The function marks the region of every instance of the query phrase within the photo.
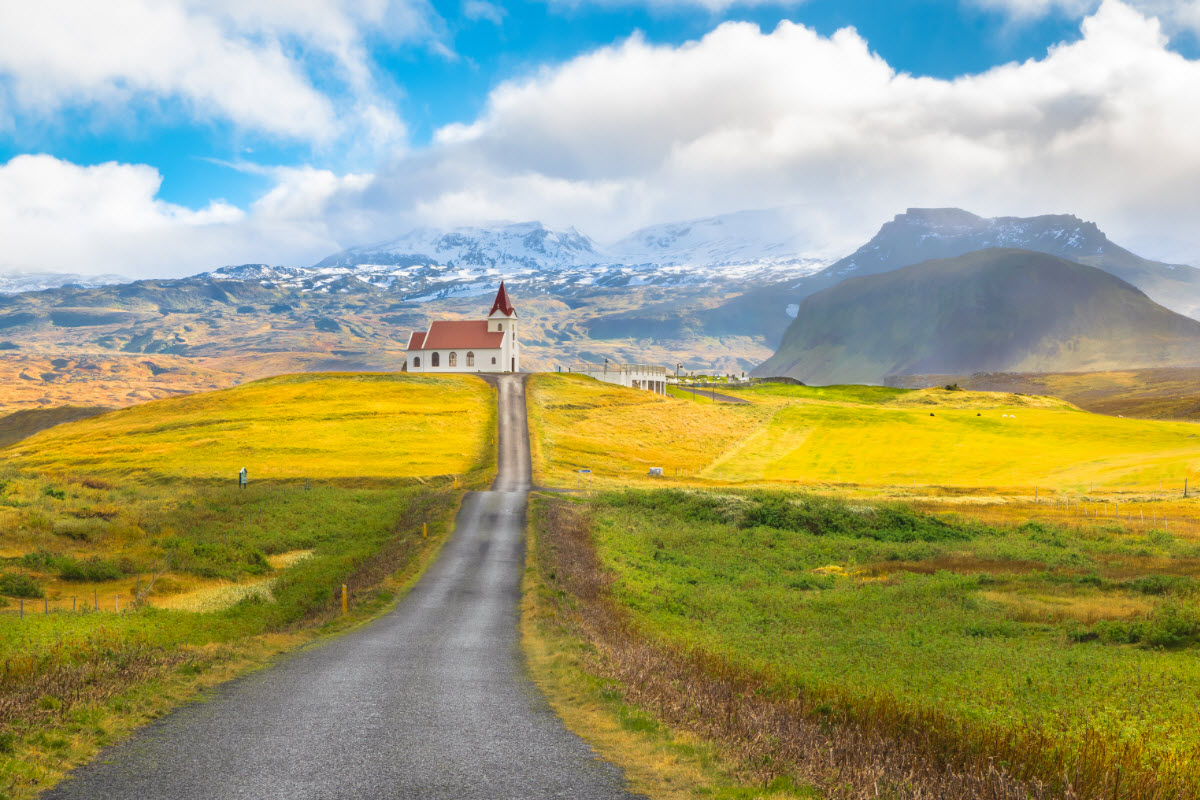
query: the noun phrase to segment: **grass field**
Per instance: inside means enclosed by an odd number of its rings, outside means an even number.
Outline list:
[[[736,391],[750,406],[656,397],[574,376],[538,375],[530,383],[531,408],[542,443],[535,467],[543,479],[570,486],[574,469],[592,468],[598,486],[642,482],[650,466],[663,466],[666,481],[722,485],[775,483],[884,489],[931,486],[971,489],[1086,493],[1124,491],[1181,493],[1184,479],[1200,480],[1200,429],[1189,423],[1123,419],[1084,412],[1062,401],[1014,394],[853,386],[809,387],[772,384]]]
[[[901,739],[916,736],[924,748],[962,767],[983,752],[1005,762],[1012,776],[1061,782],[1067,764],[1080,796],[1167,797],[1169,786],[1183,787],[1190,798],[1200,786],[1200,611],[1200,542],[1157,530],[1135,532],[1104,518],[1078,530],[1035,519],[1020,525],[987,525],[953,514],[924,514],[902,506],[766,491],[631,490],[601,494],[589,504],[590,532],[613,597],[648,639],[755,677],[755,697],[800,698],[804,719],[871,725]],[[669,717],[679,700],[650,697]],[[703,683],[689,682],[698,705]],[[1111,783],[1124,773],[1126,795]],[[798,779],[817,776],[801,767]]]
[[[484,484],[493,472],[494,391],[478,378],[327,374],[270,379],[234,389],[147,404],[51,428],[11,447],[0,488],[0,797],[27,797],[123,733],[196,689],[339,621],[340,586],[348,585],[353,621],[377,609],[430,558],[447,531],[463,487]],[[243,465],[251,471],[249,488],[237,489],[236,472]]]
[[[233,480],[244,465],[253,479],[342,478],[397,478],[465,473],[476,464],[487,445],[487,410],[492,390],[483,381],[465,376],[399,376],[387,374],[323,374],[271,378],[228,390],[198,394],[124,409],[25,439],[8,450],[10,464],[47,473],[73,471],[164,479],[193,478]]]

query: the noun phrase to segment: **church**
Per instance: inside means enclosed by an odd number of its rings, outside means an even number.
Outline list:
[[[487,318],[482,320],[454,321],[434,321],[427,330],[411,333],[407,348],[407,370],[411,373],[440,372],[518,372],[520,368],[517,314],[502,282]]]

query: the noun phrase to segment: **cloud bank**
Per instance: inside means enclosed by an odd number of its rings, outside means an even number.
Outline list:
[[[179,103],[194,121],[227,121],[237,128],[286,140],[325,143],[347,133],[397,136],[404,125],[376,90],[365,39],[373,35],[395,41],[427,41],[438,47],[437,17],[423,0],[107,0],[40,0],[0,3],[0,125],[21,115],[31,119],[47,118],[65,108],[119,109],[125,114],[164,103]],[[347,90],[345,103],[335,103],[319,84],[331,80]]]
[[[961,206],[985,215],[1069,212],[1097,221],[1114,239],[1150,257],[1200,264],[1200,194],[1194,190],[1200,174],[1200,64],[1171,51],[1160,21],[1119,0],[1106,0],[1082,22],[1082,37],[1038,58],[947,81],[898,73],[851,28],[826,37],[788,21],[768,32],[746,23],[725,23],[701,39],[676,47],[654,45],[636,36],[495,88],[478,119],[438,130],[433,144],[380,165],[373,174],[339,176],[316,170],[275,170],[276,187],[248,209],[178,209],[155,200],[155,176],[132,164],[82,169],[45,157],[0,168],[0,221],[22,220],[3,265],[81,270],[180,274],[221,264],[254,261],[307,264],[340,247],[395,235],[413,224],[469,224],[492,219],[540,219],[551,225],[573,224],[599,238],[613,238],[643,224],[784,204],[806,209],[798,225],[821,251],[850,251],[889,217],[909,206]],[[48,195],[36,209],[37,224],[14,182],[39,169],[74,188]],[[118,215],[71,201],[79,193],[100,199],[111,191],[142,225],[100,238]]]

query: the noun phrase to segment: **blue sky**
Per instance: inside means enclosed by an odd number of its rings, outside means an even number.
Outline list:
[[[812,0],[799,5],[737,6],[716,12],[685,5],[654,9],[632,4],[613,7],[522,2],[504,4],[501,22],[466,18],[461,2],[437,2],[431,5],[445,30],[438,32],[450,54],[423,42],[375,43],[370,56],[389,100],[396,105],[409,127],[410,145],[425,146],[436,129],[453,122],[469,122],[480,112],[489,92],[498,82],[516,79],[641,31],[650,42],[676,45],[702,36],[724,20],[747,20],[769,30],[785,19],[799,22],[827,36],[840,28],[853,27],[897,70],[943,78],[978,72],[1005,62],[1041,57],[1051,45],[1079,37],[1078,21],[1061,12],[1017,22],[1001,9],[987,9],[948,0]],[[112,161],[153,164],[165,175],[160,195],[164,200],[198,208],[219,197],[244,205],[269,186],[269,178],[235,171],[223,164],[245,160],[268,164],[312,164],[337,170],[372,167],[346,146],[328,150],[239,130],[228,121],[191,119],[167,99],[144,109],[132,104],[114,117],[74,108],[48,119],[30,114],[0,140],[0,161],[28,152],[48,153],[81,165]],[[1176,46],[1189,44],[1182,35]]]
[[[1145,0],[810,0],[806,2],[729,4],[724,0],[615,0],[528,2],[389,0],[115,0],[110,4],[47,0],[44,7],[0,10],[0,221],[29,232],[0,268],[125,269],[131,273],[193,269],[204,259],[297,261],[414,223],[456,224],[531,214],[611,238],[638,225],[747,207],[785,205],[812,210],[799,226],[812,236],[814,250],[836,252],[907,205],[969,203],[983,213],[1090,212],[1108,230],[1158,244],[1156,256],[1191,257],[1200,247],[1178,223],[1189,210],[1173,208],[1163,229],[1147,230],[1197,155],[1165,133],[1162,175],[1127,186],[1126,201],[1100,201],[1084,186],[1075,198],[1008,183],[1005,161],[1029,174],[1080,174],[1088,152],[1100,170],[1132,146],[1109,101],[1127,91],[1142,104],[1136,82],[1185,86],[1156,98],[1151,114],[1188,121],[1196,99],[1185,85],[1196,65],[1200,3]],[[170,256],[172,237],[195,243],[194,257]],[[899,166],[924,157],[933,161],[915,180]],[[710,82],[713,102],[690,82],[689,74]],[[73,245],[57,253],[60,228]],[[866,191],[880,200],[851,208]],[[1097,123],[1112,128],[1093,142]]]

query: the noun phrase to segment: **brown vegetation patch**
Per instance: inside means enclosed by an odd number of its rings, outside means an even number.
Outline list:
[[[125,691],[130,685],[148,680],[167,669],[194,662],[197,656],[187,648],[164,648],[121,639],[118,635],[101,631],[85,642],[53,644],[36,652],[10,655],[0,666],[0,730],[18,723],[28,724],[64,716],[74,705],[99,703]]]
[[[1046,569],[1046,565],[1040,562],[1028,560],[982,560],[967,556],[951,556],[919,561],[891,561],[869,564],[858,568],[858,572],[873,576],[885,575],[897,572],[906,572],[920,574],[934,574],[941,571],[948,571],[960,573],[1022,574]]]

